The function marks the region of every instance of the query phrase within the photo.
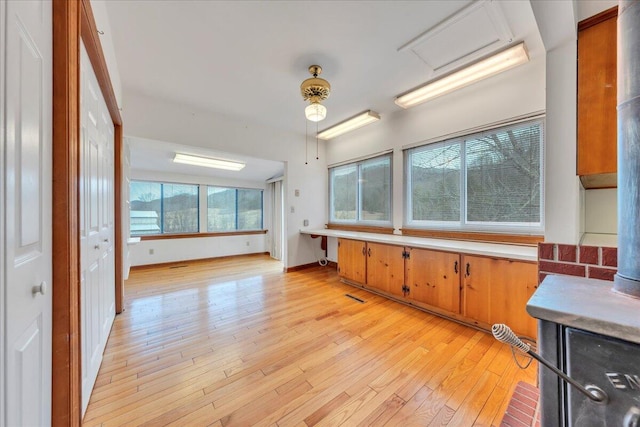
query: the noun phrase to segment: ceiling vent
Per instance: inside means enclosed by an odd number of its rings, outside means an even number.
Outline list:
[[[485,0],[472,3],[438,24],[419,35],[399,48],[399,52],[410,51],[419,57],[428,67],[430,77],[444,73],[463,66],[479,58],[496,51],[512,42],[513,36],[498,2]]]

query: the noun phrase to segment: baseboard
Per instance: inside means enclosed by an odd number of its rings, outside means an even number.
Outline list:
[[[314,262],[312,263],[304,264],[292,267],[285,268],[284,271],[285,273],[289,273],[303,270],[316,267],[321,267],[318,262]],[[337,269],[337,263],[332,261],[328,261],[327,265],[323,267]]]

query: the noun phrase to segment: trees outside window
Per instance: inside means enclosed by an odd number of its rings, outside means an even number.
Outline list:
[[[330,189],[330,221],[337,223],[354,223],[387,225],[391,223],[391,154],[385,155],[329,169]]]
[[[539,120],[504,127],[468,136],[413,148],[405,151],[405,164],[407,168],[407,221],[408,226],[474,229],[493,229],[497,231],[525,230],[542,231],[543,219],[543,122]]]

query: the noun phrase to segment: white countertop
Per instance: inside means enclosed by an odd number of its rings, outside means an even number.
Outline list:
[[[377,243],[384,243],[397,245],[462,253],[527,261],[537,262],[537,246],[532,246],[515,245],[509,244],[489,243],[455,240],[438,239],[373,233],[358,232],[326,229],[301,229],[300,234],[316,235],[365,241]]]

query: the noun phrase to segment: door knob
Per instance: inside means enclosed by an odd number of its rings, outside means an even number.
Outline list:
[[[103,242],[108,243],[109,241],[109,239],[107,238],[103,240]]]
[[[100,245],[98,244],[97,243],[94,247],[94,249],[99,250],[100,249]]]
[[[37,286],[33,286],[32,289],[32,293],[34,296],[38,294],[39,293],[43,295],[45,295],[47,291],[47,283],[44,281],[43,281]]]

